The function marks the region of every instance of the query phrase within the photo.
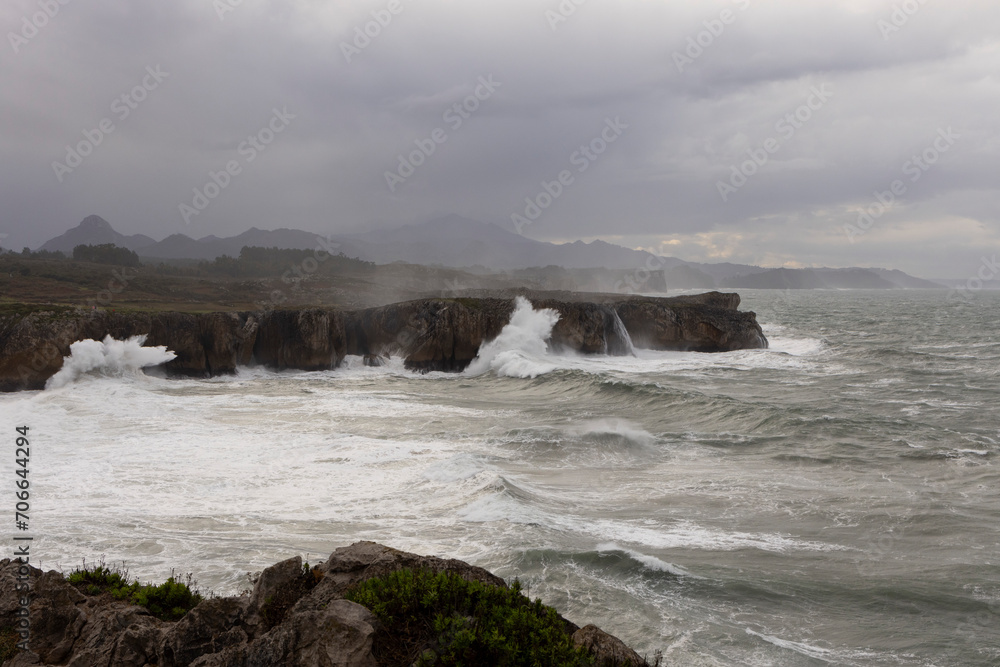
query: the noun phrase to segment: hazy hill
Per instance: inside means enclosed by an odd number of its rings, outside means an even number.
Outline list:
[[[70,256],[74,247],[78,245],[97,245],[111,243],[137,252],[142,249],[153,245],[157,242],[150,237],[140,234],[129,236],[124,235],[114,230],[108,222],[96,215],[89,215],[80,224],[63,234],[48,241],[38,250],[61,251]]]
[[[688,289],[692,288],[701,289],[715,289],[717,286],[717,281],[709,274],[692,265],[680,265],[664,271],[665,284],[668,288]]]
[[[938,289],[944,287],[944,285],[927,280],[915,277],[898,270],[890,270],[878,268],[874,268],[869,270],[899,287],[911,289],[927,289],[925,288]]]
[[[213,235],[197,239],[181,234],[174,234],[159,242],[145,248],[139,254],[143,257],[158,259],[199,259],[210,260],[223,255],[238,256],[243,246],[276,247],[284,249],[314,249],[317,244],[317,234],[289,229],[280,229],[271,231],[252,228],[239,235],[232,237],[220,238]]]
[[[486,271],[519,271],[555,267],[572,270],[599,269],[624,272],[626,286],[628,277],[646,275],[644,269],[651,269],[663,278],[645,282],[646,289],[658,289],[652,285],[665,285],[666,289],[712,289],[716,287],[776,289],[853,288],[877,289],[942,287],[893,269],[773,269],[729,263],[712,264],[687,262],[673,257],[663,257],[601,241],[555,244],[527,238],[501,227],[452,215],[420,224],[353,234],[326,235],[291,229],[264,230],[252,228],[234,237],[219,238],[213,235],[197,239],[178,233],[157,242],[143,235],[125,236],[115,231],[105,220],[91,215],[78,226],[43,245],[42,249],[70,251],[77,244],[115,243],[136,251],[141,257],[154,260],[175,259],[212,260],[221,255],[238,256],[243,246],[274,247],[285,249],[314,249],[319,247],[383,265],[396,262],[455,268],[485,267]],[[612,285],[622,283],[622,275],[601,278]]]
[[[893,289],[903,287],[884,278],[873,270],[860,268],[840,269],[782,269],[769,270],[750,275],[734,277],[722,282],[722,286],[732,288],[775,289]]]
[[[429,265],[460,267],[482,266],[500,270],[513,270],[554,265],[566,268],[584,268],[635,269],[656,258],[653,254],[599,241],[588,243],[580,241],[560,245],[534,240],[514,233],[494,224],[475,221],[455,216],[449,216],[421,224],[408,225],[396,229],[372,231],[360,234],[340,236],[336,239],[349,249],[344,253],[380,263],[399,261]],[[675,258],[661,258],[660,263],[664,268],[685,263]]]

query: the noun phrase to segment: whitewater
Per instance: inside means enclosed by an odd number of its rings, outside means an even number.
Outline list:
[[[272,372],[256,367],[211,380],[165,379],[155,368],[173,353],[132,340],[82,341],[44,391],[0,395],[0,424],[31,427],[34,552],[44,569],[70,570],[84,558],[122,561],[141,579],[163,580],[173,571],[194,573],[202,588],[229,595],[246,587],[246,574],[296,554],[316,563],[338,547],[364,538],[418,553],[460,558],[512,579],[574,621],[597,624],[646,654],[661,650],[668,665],[994,665],[1000,663],[1000,482],[996,467],[1000,443],[1000,340],[995,332],[1000,295],[981,293],[968,303],[935,291],[742,292],[744,309],[756,310],[772,348],[710,355],[637,349],[622,356],[554,355],[545,341],[559,314],[519,304],[508,326],[463,374],[408,373],[397,358],[376,369],[353,357],[329,373]]]

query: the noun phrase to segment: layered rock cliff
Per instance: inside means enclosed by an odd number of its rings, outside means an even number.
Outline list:
[[[147,336],[146,345],[164,345],[178,356],[163,367],[171,375],[201,377],[232,373],[240,366],[256,364],[276,369],[324,370],[337,367],[346,355],[361,355],[373,361],[380,357],[401,356],[412,370],[462,371],[475,357],[482,343],[496,337],[507,323],[514,308],[514,300],[506,295],[441,299],[424,299],[358,311],[306,310],[200,314],[87,311],[66,308],[0,317],[0,391],[40,389],[60,368],[75,340]],[[589,354],[627,354],[626,331],[637,348],[715,352],[768,347],[754,313],[738,311],[739,295],[718,293],[670,298],[632,297],[562,293],[526,293],[535,308],[552,308],[561,315],[550,340],[551,348]]]
[[[461,561],[421,556],[392,549],[372,542],[361,542],[334,551],[326,562],[307,571],[297,556],[262,571],[249,596],[206,598],[177,621],[159,620],[145,608],[70,584],[59,571],[45,572],[14,560],[0,560],[0,642],[4,657],[3,667],[34,665],[72,665],[76,667],[257,667],[372,667],[398,663],[379,657],[398,652],[399,647],[379,645],[400,640],[379,631],[379,622],[369,609],[344,598],[351,586],[403,569],[454,574],[466,580],[506,589],[507,583],[489,572]],[[594,664],[615,667],[644,667],[647,662],[616,638],[591,625],[581,628],[562,618],[566,634],[594,658]],[[22,588],[26,584],[32,589],[26,615]],[[403,664],[409,664],[425,647],[416,646]],[[26,641],[28,650],[15,651],[14,645]]]

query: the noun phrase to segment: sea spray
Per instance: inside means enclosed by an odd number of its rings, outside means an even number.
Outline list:
[[[117,340],[108,335],[101,341],[90,339],[73,342],[70,347],[70,356],[64,358],[62,367],[46,384],[46,389],[59,388],[71,383],[86,373],[97,370],[106,375],[121,376],[148,367],[160,365],[176,358],[176,353],[167,350],[165,346],[142,347],[147,337],[143,335],[130,337],[126,340]]]
[[[648,655],[661,648],[676,665],[998,666],[1000,631],[997,554],[1000,541],[1000,434],[995,406],[1000,400],[1000,337],[995,334],[1000,295],[981,291],[982,309],[949,309],[946,290],[826,291],[804,291],[796,308],[776,309],[774,348],[718,354],[638,349],[638,357],[550,354],[542,360],[560,367],[543,381],[405,371],[398,356],[381,368],[343,366],[332,373],[290,374],[254,367],[234,376],[155,382],[80,379],[87,391],[0,393],[0,424],[28,424],[42,449],[31,473],[44,504],[45,560],[66,563],[93,558],[124,559],[142,580],[164,581],[174,566],[194,568],[203,586],[230,596],[244,588],[246,569],[258,570],[296,553],[326,556],[333,546],[371,539],[408,551],[453,556],[532,585],[530,593],[614,633]],[[747,300],[760,311],[781,297],[763,289]],[[940,326],[926,327],[927,312],[941,317]],[[705,578],[674,576],[672,565]]]
[[[611,328],[615,338],[614,343],[610,346],[607,341],[612,338],[606,331],[605,342],[606,353],[614,355],[625,356],[636,356],[635,349],[629,333],[616,310],[610,307],[610,320]]]
[[[465,372],[471,375],[480,375],[492,370],[499,376],[531,378],[550,372],[557,366],[543,361],[548,353],[548,340],[551,336],[553,328],[560,318],[559,313],[552,309],[534,310],[530,302],[526,298],[518,296],[515,301],[515,309],[511,316],[510,322],[505,326],[497,338],[482,345],[477,356]]]
[[[572,436],[575,440],[592,441],[599,439],[617,439],[629,444],[647,447],[656,444],[656,437],[636,424],[627,420],[612,418],[602,418],[575,422],[567,429],[567,433]]]

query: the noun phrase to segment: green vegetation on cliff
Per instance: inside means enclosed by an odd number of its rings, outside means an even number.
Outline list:
[[[574,645],[564,623],[553,609],[524,596],[517,580],[510,589],[468,581],[453,573],[434,573],[424,570],[416,571],[403,569],[380,578],[369,579],[347,592],[346,598],[369,608],[382,624],[376,636],[374,650],[380,664],[387,665],[422,665],[504,665],[529,667],[533,665],[574,666],[593,665],[593,660],[585,650]]]
[[[191,589],[192,582],[189,574],[186,583],[178,581],[172,576],[160,585],[142,584],[135,580],[130,580],[127,569],[109,568],[102,562],[89,567],[84,563],[83,567],[74,571],[67,577],[67,581],[86,595],[95,596],[107,593],[115,599],[125,601],[148,609],[151,615],[162,620],[177,621],[203,600],[202,596]]]
[[[14,657],[18,652],[17,644],[22,640],[17,632],[10,626],[6,626],[0,629],[0,664]]]

